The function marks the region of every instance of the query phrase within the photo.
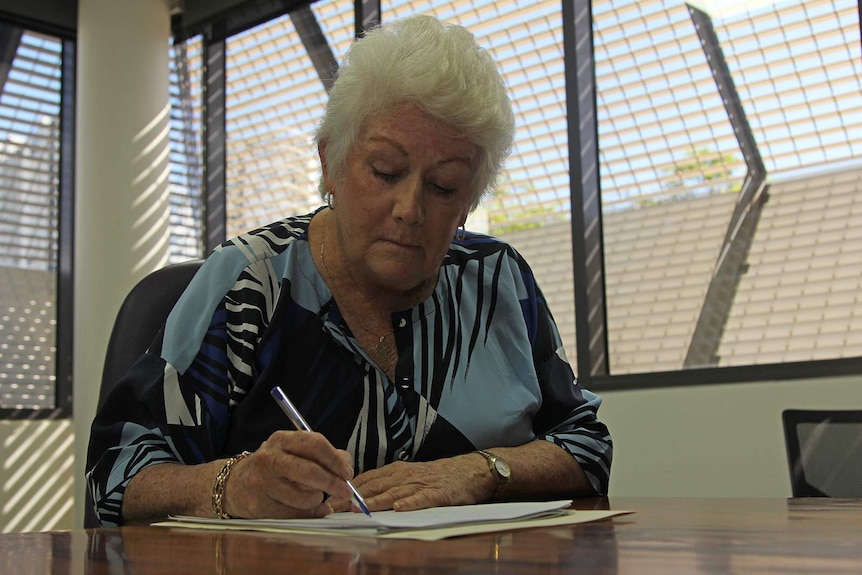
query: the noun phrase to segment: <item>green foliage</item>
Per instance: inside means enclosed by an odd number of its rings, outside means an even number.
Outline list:
[[[501,235],[506,233],[529,229],[539,228],[551,223],[565,220],[565,214],[546,206],[526,206],[507,209],[505,214],[494,214],[489,219],[489,230],[492,235]]]
[[[663,193],[659,196],[641,199],[637,203],[638,207],[674,202],[697,196],[721,193],[734,193],[739,191],[742,183],[727,184],[733,175],[733,169],[742,164],[741,160],[729,154],[721,154],[706,148],[701,148],[688,155],[687,160],[677,165],[672,169],[665,172],[669,177],[662,186]]]
[[[489,202],[492,214],[489,218],[489,233],[494,236],[522,230],[539,228],[553,222],[565,221],[566,215],[552,207],[523,202],[520,199],[525,196],[536,196],[535,191],[532,186],[517,191],[508,178],[504,183],[497,187],[493,194],[493,199]]]

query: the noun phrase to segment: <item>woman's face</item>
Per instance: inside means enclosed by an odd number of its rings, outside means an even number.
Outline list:
[[[331,213],[337,232],[341,262],[362,286],[370,289],[403,293],[419,287],[429,278],[435,278],[457,228],[465,222],[474,194],[474,172],[479,156],[478,147],[464,139],[452,128],[438,122],[410,103],[387,114],[372,117],[366,122],[356,142],[347,155],[344,173],[337,181],[331,181],[324,164],[325,185],[334,193],[334,209]]]

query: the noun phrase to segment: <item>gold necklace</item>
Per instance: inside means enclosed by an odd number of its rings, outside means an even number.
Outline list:
[[[387,337],[390,335],[390,331],[379,337],[357,317],[357,321],[362,329],[377,340],[372,349],[373,354],[382,360],[387,358],[392,354],[392,350],[386,342]],[[322,264],[328,275],[334,280],[334,276],[329,269],[325,259],[326,228],[324,226],[319,255]]]

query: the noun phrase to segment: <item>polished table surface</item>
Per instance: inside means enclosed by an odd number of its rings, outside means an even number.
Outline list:
[[[0,535],[0,573],[5,574],[167,574],[202,573],[235,574],[285,573],[289,574],[512,573],[613,573],[664,574],[687,573],[862,573],[862,501],[815,499],[801,500],[771,499],[621,498],[579,500],[574,507],[590,509],[624,509],[636,512],[593,523],[466,536],[434,542],[326,536],[193,530],[159,527],[130,527]]]

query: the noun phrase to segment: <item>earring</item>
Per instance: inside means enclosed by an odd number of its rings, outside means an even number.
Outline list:
[[[466,231],[463,224],[456,230],[456,236],[455,236],[458,241],[463,241],[466,237]]]
[[[334,196],[331,191],[326,194],[326,201],[327,205],[330,210],[334,210]]]

